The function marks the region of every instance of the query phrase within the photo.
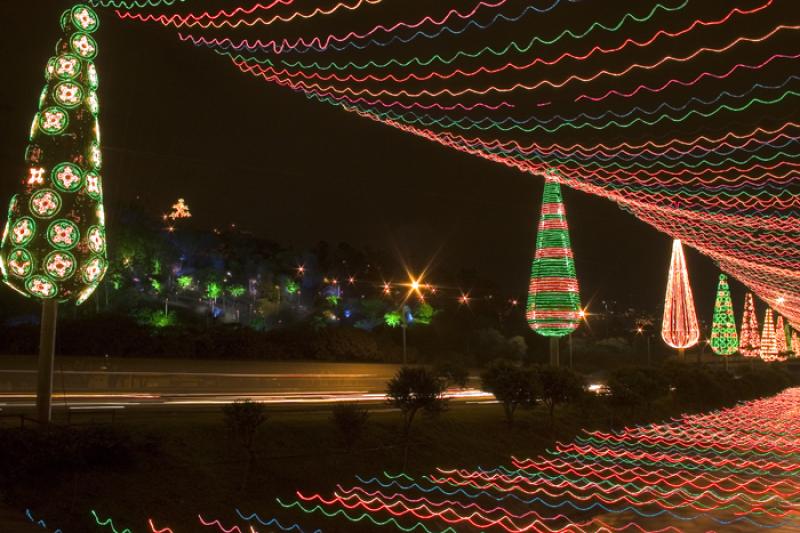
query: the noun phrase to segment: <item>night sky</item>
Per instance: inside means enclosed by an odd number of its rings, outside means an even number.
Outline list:
[[[119,20],[108,10],[99,10],[103,24],[98,34],[101,113],[107,210],[138,197],[153,213],[162,213],[179,197],[185,198],[195,214],[194,224],[209,228],[231,223],[285,245],[308,246],[320,240],[372,245],[392,251],[418,270],[434,257],[434,273],[469,267],[495,282],[510,296],[522,296],[526,292],[541,198],[542,180],[370,122],[236,72],[225,58],[178,41],[173,31]],[[618,209],[612,202],[565,189],[564,194],[583,300],[596,309],[603,298],[656,311],[663,301],[671,239]],[[0,87],[0,120],[3,126],[0,191],[4,205],[18,180],[28,130],[44,80],[43,70],[58,37],[58,17],[67,3],[58,1],[14,2],[4,1],[5,30],[0,36],[5,82]],[[710,322],[718,271],[710,260],[689,249],[687,259],[700,316]],[[738,316],[744,299],[742,285],[732,282],[734,303]],[[109,224],[109,241],[113,247],[114,227]]]

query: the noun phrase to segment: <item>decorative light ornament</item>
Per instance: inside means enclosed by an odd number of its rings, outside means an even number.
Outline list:
[[[26,167],[21,192],[11,201],[7,225],[8,231],[0,249],[0,263],[8,267],[3,269],[3,280],[15,290],[36,298],[80,303],[94,291],[107,268],[107,250],[102,203],[102,184],[97,170],[102,162],[96,116],[99,104],[93,89],[97,86],[96,69],[91,60],[97,54],[97,44],[90,35],[99,26],[99,18],[91,7],[79,3],[61,16],[63,35],[57,46],[56,56],[48,61],[46,71],[47,84],[40,112],[36,116],[29,146],[26,151]]]
[[[661,335],[667,345],[682,351],[698,343],[700,333],[682,245],[681,240],[675,239],[673,243],[673,248],[668,278]]]
[[[720,274],[714,310],[710,343],[712,349],[716,354],[725,356],[733,354],[738,350],[739,344],[732,304],[727,278],[726,274]]]
[[[773,321],[773,313],[771,308],[767,308],[765,314],[763,328],[761,336],[760,353],[761,359],[765,361],[776,361],[778,355],[775,328]]]
[[[759,326],[756,314],[753,297],[752,293],[747,292],[745,299],[745,303],[741,327],[741,334],[739,350],[742,355],[746,357],[759,357],[761,342],[759,331]]]
[[[187,219],[192,217],[189,206],[185,202],[184,198],[179,198],[176,203],[172,205],[172,211],[167,217],[172,220],[183,219]]]
[[[779,359],[783,360],[787,357],[788,347],[790,343],[787,340],[783,317],[781,315],[777,315],[775,327],[776,350]]]
[[[578,284],[563,201],[559,181],[550,175],[545,181],[540,220],[538,229],[535,254],[532,265],[527,307],[527,321],[533,331],[545,337],[561,337],[571,334],[579,325],[581,308]]]

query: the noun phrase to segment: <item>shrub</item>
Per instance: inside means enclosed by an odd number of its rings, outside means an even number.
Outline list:
[[[360,439],[364,431],[369,415],[368,411],[355,404],[347,404],[341,403],[334,406],[332,413],[332,420],[341,437],[347,451],[349,452],[357,441]]]
[[[548,409],[551,432],[554,428],[555,417],[554,419],[555,408],[559,405],[573,401],[579,397],[583,390],[583,381],[582,377],[571,370],[563,367],[540,366],[536,372],[541,390],[541,397],[543,402]]]
[[[446,408],[446,399],[444,398],[445,386],[435,375],[422,367],[402,367],[389,382],[387,388],[387,394],[389,403],[400,410],[404,417],[403,433],[407,438],[410,433],[411,425],[418,411],[422,410],[431,414],[439,413]]]
[[[534,371],[522,368],[507,360],[501,359],[493,362],[481,376],[483,389],[493,394],[503,407],[507,423],[512,428],[514,420],[514,414],[519,406],[534,406],[541,391],[540,384]]]

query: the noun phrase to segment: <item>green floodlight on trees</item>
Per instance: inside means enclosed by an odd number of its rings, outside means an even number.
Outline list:
[[[105,274],[108,266],[101,172],[102,162],[99,119],[98,76],[94,62],[99,48],[92,35],[99,27],[99,18],[92,8],[79,3],[63,13],[60,19],[62,34],[55,47],[56,55],[47,62],[44,72],[46,84],[41,94],[31,128],[19,186],[9,203],[8,214],[0,243],[0,273],[5,284],[24,296],[43,301],[37,403],[39,422],[47,424],[51,419],[52,380],[58,302],[71,302],[79,306],[94,293]]]

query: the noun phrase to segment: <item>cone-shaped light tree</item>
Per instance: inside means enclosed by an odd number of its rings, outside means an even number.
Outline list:
[[[683,359],[685,349],[694,346],[698,342],[700,333],[682,245],[680,240],[674,239],[673,244],[672,255],[669,271],[661,333],[664,341],[670,346],[679,350],[679,357]]]
[[[532,265],[527,307],[527,319],[530,327],[537,333],[551,339],[551,364],[558,366],[558,339],[571,333],[578,327],[581,317],[581,310],[578,284],[564,206],[559,181],[549,177],[545,182],[541,214],[538,230],[535,253]]]
[[[786,333],[784,325],[784,320],[782,315],[778,315],[776,321],[775,328],[776,348],[777,354],[779,359],[785,359],[788,355],[788,348],[789,342],[787,342]]]
[[[745,304],[742,319],[739,351],[744,357],[759,357],[761,342],[759,331],[759,326],[756,314],[753,297],[752,293],[747,292],[745,299]]]
[[[772,309],[768,308],[766,310],[761,337],[760,354],[761,358],[765,361],[773,361],[777,359],[777,347]]]
[[[729,287],[726,274],[720,274],[714,310],[710,343],[712,350],[719,355],[726,356],[734,354],[739,349],[739,344]]]
[[[94,292],[106,271],[107,263],[104,212],[102,201],[100,135],[98,118],[99,104],[97,95],[98,77],[94,62],[99,48],[92,35],[99,27],[99,17],[87,5],[77,5],[63,13],[61,20],[62,35],[56,46],[56,55],[49,60],[44,71],[46,82],[31,129],[20,187],[10,201],[8,216],[0,245],[0,268],[5,283],[20,294],[43,301],[39,399],[41,404],[46,370],[42,362],[49,351],[50,390],[52,386],[52,348],[54,344],[57,302],[82,303]],[[45,406],[40,405],[40,420],[50,421],[49,389]]]

